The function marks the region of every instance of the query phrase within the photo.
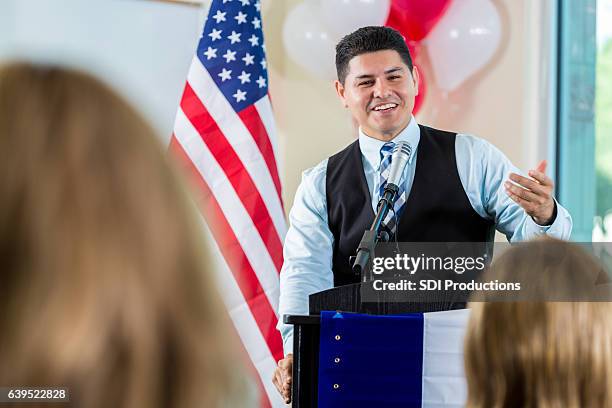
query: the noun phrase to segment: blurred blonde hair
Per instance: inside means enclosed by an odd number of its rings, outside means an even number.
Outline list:
[[[542,408],[563,407],[612,407],[612,302],[555,302],[529,301],[525,302],[475,302],[470,304],[471,314],[465,344],[465,361],[468,386],[468,407],[475,408],[538,407]],[[548,280],[556,294],[567,295],[577,281],[577,287],[586,287],[585,282],[592,282],[602,270],[601,266],[581,248],[574,244],[551,239],[543,239],[510,249],[494,262],[484,280],[525,281],[531,276],[543,275],[542,281]],[[583,282],[577,278],[578,273],[585,278]],[[540,285],[533,290],[547,290]],[[547,297],[547,293],[540,293],[543,300]]]
[[[83,407],[213,407],[242,390],[241,367],[235,360],[236,345],[230,336],[227,318],[216,291],[202,240],[199,221],[192,213],[186,194],[169,168],[166,157],[151,128],[123,99],[89,75],[61,68],[13,64],[0,70],[0,275],[0,384],[4,386],[68,386],[73,404]]]

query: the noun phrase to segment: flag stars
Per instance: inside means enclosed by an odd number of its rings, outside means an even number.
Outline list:
[[[234,17],[239,25],[243,23],[246,23],[247,19],[247,14],[245,14],[240,11],[239,12],[235,17]]]
[[[252,21],[252,23],[255,29],[257,29],[261,28],[261,20],[259,18],[255,17]]]
[[[223,21],[226,21],[226,12],[222,12],[219,10],[217,10],[216,14],[213,16],[212,17],[216,22],[218,24]]]
[[[267,63],[265,58],[263,58],[260,63],[263,69],[266,69],[267,67]]]
[[[259,38],[255,35],[253,34],[248,40],[251,44],[251,46],[255,47],[255,46],[259,45]]]
[[[264,88],[266,85],[266,79],[261,76],[260,75],[256,81],[257,85],[258,83],[259,88]]]
[[[244,8],[244,6],[246,6],[250,5],[250,1],[248,0],[239,0]]]
[[[251,82],[250,79],[251,74],[247,73],[244,71],[243,70],[240,76],[238,76],[238,79],[240,79],[242,85],[243,84]]]
[[[237,103],[241,101],[245,101],[246,99],[246,95],[247,93],[239,89],[238,89],[235,94],[232,95],[236,100]]]
[[[237,33],[234,31],[232,31],[231,35],[227,36],[227,37],[231,42],[231,44],[233,44],[241,41],[240,40],[241,33]]]
[[[212,58],[216,58],[217,56],[216,51],[217,53],[217,49],[215,48],[214,50],[213,48],[209,46],[207,50],[203,53],[207,58],[207,60],[210,60]]]
[[[260,1],[257,1],[254,6],[255,6],[255,7],[258,12],[261,11],[261,6]]]
[[[250,54],[247,52],[245,56],[242,58],[242,62],[243,60],[245,64],[247,66],[254,64],[254,56]]]
[[[225,82],[225,80],[231,80],[231,73],[232,71],[225,68],[223,68],[222,72],[217,75],[220,77],[221,77],[222,82]]]
[[[221,39],[221,36],[222,30],[213,29],[211,33],[207,34],[211,37],[212,42],[213,41]]]
[[[235,61],[236,59],[235,54],[236,56],[236,52],[228,49],[224,55],[222,57],[226,59],[226,63],[228,63],[231,61]]]

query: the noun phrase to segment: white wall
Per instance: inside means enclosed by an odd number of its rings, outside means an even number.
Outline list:
[[[174,118],[186,76],[199,36],[201,16],[201,10],[194,6],[139,0],[0,0],[0,61],[15,58],[21,58],[60,63],[83,68],[106,80],[125,96],[149,118],[162,138],[166,141],[171,135]]]

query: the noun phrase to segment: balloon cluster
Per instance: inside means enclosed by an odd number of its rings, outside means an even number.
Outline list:
[[[290,11],[284,23],[283,39],[286,50],[292,60],[316,76],[327,79],[335,78],[335,44],[344,36],[363,26],[390,26],[399,31],[405,38],[417,68],[423,48],[427,49],[437,87],[445,93],[453,91],[488,62],[498,47],[501,35],[500,18],[491,0],[305,0]],[[420,70],[419,94],[416,99],[414,113],[421,107],[426,91],[426,73]]]

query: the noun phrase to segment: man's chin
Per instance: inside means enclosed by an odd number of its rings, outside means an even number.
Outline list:
[[[390,124],[383,126],[378,126],[375,128],[378,133],[387,135],[392,134],[399,133],[399,131],[403,128],[402,124],[398,124],[394,123],[395,124]]]
[[[395,134],[400,132],[408,126],[409,122],[410,121],[406,122],[403,117],[393,121],[388,121],[385,123],[378,123],[377,127],[380,132],[384,134]]]
[[[376,139],[388,141],[394,138],[401,130],[397,128],[371,128],[368,132],[364,128],[364,133],[369,136]]]

